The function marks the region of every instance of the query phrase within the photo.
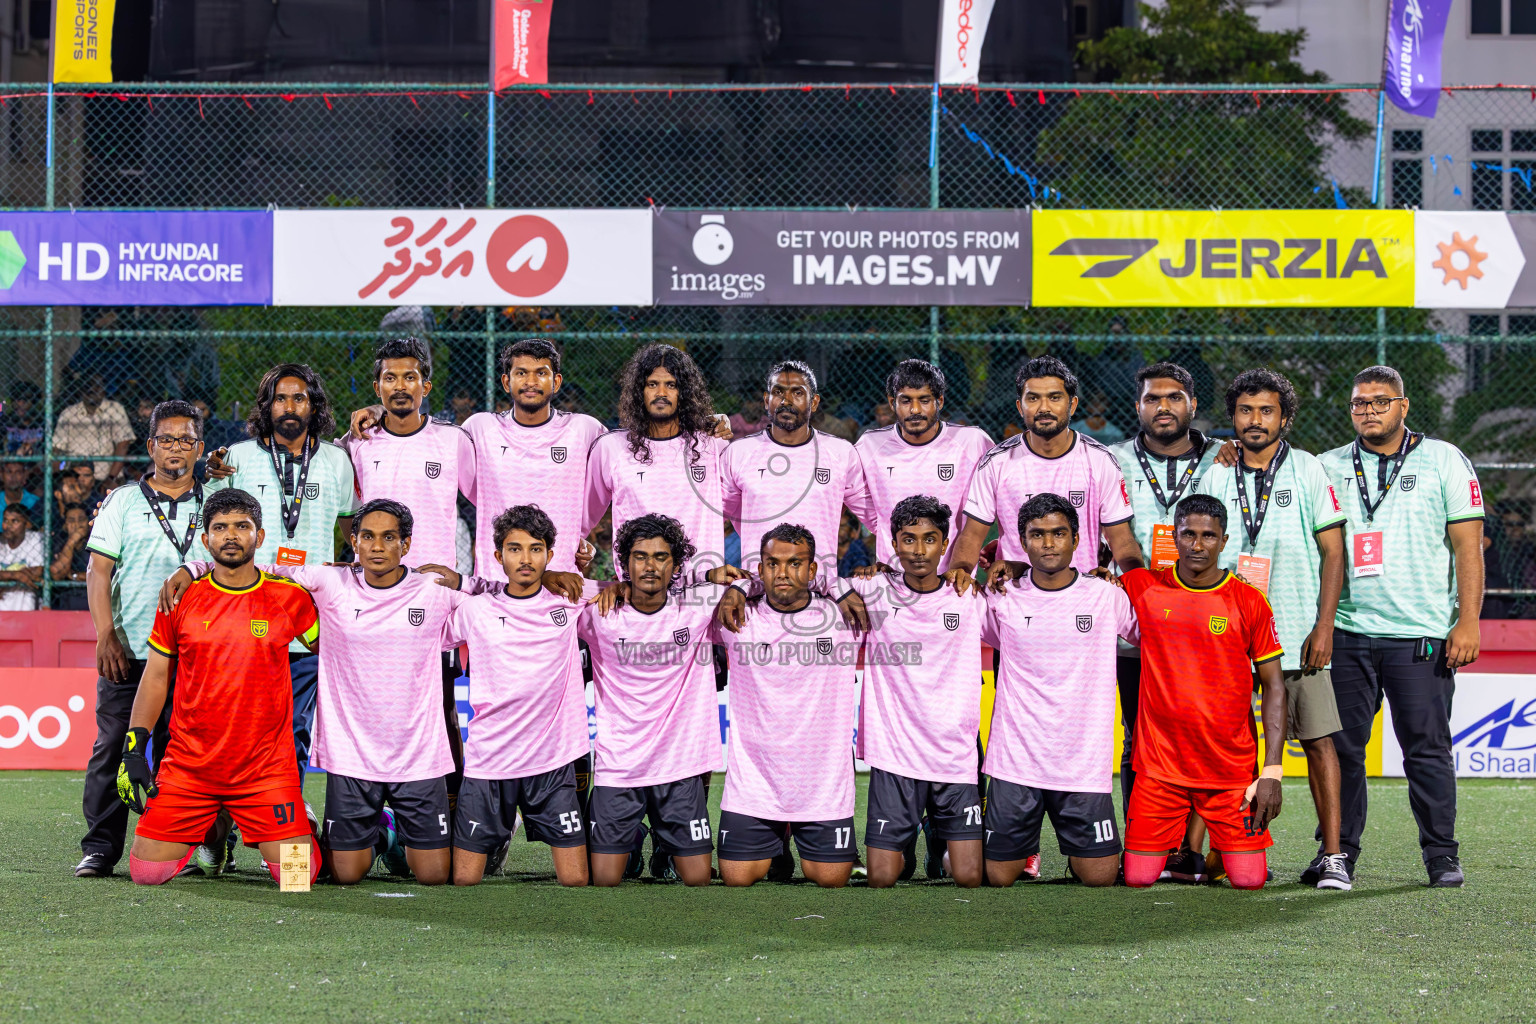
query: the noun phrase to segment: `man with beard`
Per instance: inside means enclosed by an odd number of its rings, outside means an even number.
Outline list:
[[[208,489],[236,488],[253,495],[262,507],[263,521],[271,525],[255,555],[256,564],[296,566],[323,565],[336,557],[335,530],[338,522],[351,517],[356,497],[352,462],[343,448],[327,440],[336,431],[331,405],[320,379],[308,365],[285,363],[275,366],[262,377],[246,427],[250,438],[209,454]],[[293,731],[295,748],[301,772],[307,767],[316,697],[318,657],[296,640],[290,649],[290,672],[293,684]]]
[[[1483,496],[1472,464],[1456,446],[1406,429],[1409,404],[1399,372],[1387,366],[1372,366],[1356,374],[1349,407],[1358,438],[1320,457],[1348,516],[1346,546],[1351,560],[1334,636],[1332,677],[1342,729],[1333,737],[1341,769],[1341,846],[1352,875],[1359,857],[1367,807],[1365,750],[1384,695],[1391,705],[1393,726],[1403,751],[1410,806],[1418,824],[1422,854],[1431,887],[1458,887],[1465,883],[1455,836],[1456,786],[1449,718],[1456,669],[1477,659],[1480,647],[1479,617],[1484,579],[1482,544]]]
[[[291,683],[288,679],[288,643],[298,637],[313,645],[319,624],[314,603],[303,587],[257,570],[253,558],[262,538],[261,505],[245,491],[226,489],[207,498],[202,540],[216,563],[210,575],[192,584],[173,612],[156,612],[148,641],[150,652],[134,702],[117,778],[120,800],[141,815],[130,855],[131,876],[137,884],[159,885],[174,877],[191,857],[193,844],[212,840],[221,811],[230,814],[249,845],[258,845],[274,879],[279,880],[279,845],[292,842],[310,847],[310,881],[321,868],[294,762]],[[149,732],[169,704],[173,735],[165,749],[155,749],[159,772],[152,772],[148,759]],[[169,686],[173,659],[179,676],[174,696]]]
[[[994,446],[978,466],[970,483],[964,510],[969,519],[959,537],[948,575],[974,572],[985,538],[995,522],[1006,522],[1034,494],[1051,493],[1063,495],[1081,512],[1080,542],[1072,565],[1084,574],[1098,568],[1101,536],[1122,572],[1143,565],[1143,557],[1131,525],[1132,509],[1121,469],[1108,448],[1068,427],[1078,405],[1078,379],[1062,361],[1048,355],[1027,360],[1016,373],[1017,407],[1027,430]],[[998,544],[998,562],[1015,562],[1015,571],[1027,561],[1019,534],[1004,528]],[[1001,575],[1001,565],[993,567]]]
[[[822,404],[813,370],[803,362],[790,360],[777,363],[768,371],[763,398],[769,428],[726,446],[721,462],[723,510],[738,535],[751,536],[784,521],[803,523],[816,538],[823,578],[836,578],[839,527],[844,503],[858,510],[863,504],[863,476],[851,443],[810,427],[811,418]],[[759,559],[758,552],[744,551],[742,568],[752,572]]]
[[[201,453],[201,425],[196,410],[184,401],[168,401],[155,406],[147,447],[153,468],[136,484],[115,489],[101,507],[87,545],[91,553],[86,575],[87,599],[97,634],[97,737],[85,774],[83,813],[88,829],[81,841],[83,858],[74,870],[77,877],[110,877],[124,849],[128,815],[116,792],[116,781],[131,709],[151,651],[147,639],[154,621],[155,593],[186,555],[195,537],[204,491],[193,478],[192,467]],[[153,733],[155,752],[166,750],[168,713],[145,724]],[[169,686],[175,671],[172,666],[166,681]]]
[[[914,495],[929,495],[950,509],[961,509],[975,467],[993,446],[993,440],[979,427],[948,423],[940,418],[945,405],[946,379],[939,367],[920,359],[907,359],[898,363],[886,380],[887,402],[895,417],[893,424],[866,431],[854,446],[863,471],[866,497],[862,508],[851,506],[875,537],[877,562],[894,567],[898,557],[892,541],[891,515],[898,503]],[[948,535],[957,538],[966,523],[963,515],[956,514]],[[941,568],[948,569],[952,545]]]
[[[1241,528],[1235,544],[1228,544],[1219,562],[1265,593],[1271,604],[1284,654],[1280,660],[1288,707],[1288,738],[1299,741],[1307,757],[1309,783],[1318,816],[1322,849],[1301,880],[1320,889],[1350,890],[1351,880],[1340,848],[1339,763],[1331,737],[1341,726],[1329,669],[1333,646],[1334,621],[1344,579],[1343,510],[1318,458],[1284,441],[1299,407],[1295,390],[1286,377],[1265,368],[1239,373],[1226,392],[1226,406],[1242,450],[1240,465],[1213,469],[1199,483],[1198,490],[1227,504],[1232,521]]]
[[[1132,438],[1111,446],[1126,481],[1134,514],[1133,529],[1148,565],[1155,570],[1171,567],[1177,556],[1172,530],[1173,509],[1185,494],[1193,493],[1221,446],[1189,426],[1197,410],[1194,381],[1188,370],[1173,362],[1159,362],[1140,368],[1135,376],[1140,395],[1135,409],[1141,430]],[[1120,769],[1121,806],[1128,807],[1134,785],[1133,746],[1141,667],[1139,647],[1121,642],[1117,662],[1117,677],[1124,736]]]

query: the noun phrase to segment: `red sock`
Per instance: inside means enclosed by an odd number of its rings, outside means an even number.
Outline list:
[[[179,861],[150,861],[141,859],[130,853],[129,857],[131,878],[134,883],[145,885],[161,885],[175,877],[191,858],[193,852],[190,848]]]
[[[1129,887],[1148,887],[1157,881],[1167,860],[1166,854],[1150,854],[1127,851],[1123,859],[1124,883]]]
[[[1262,889],[1267,879],[1267,856],[1264,850],[1241,852],[1223,852],[1223,864],[1230,882],[1235,889],[1254,890]]]

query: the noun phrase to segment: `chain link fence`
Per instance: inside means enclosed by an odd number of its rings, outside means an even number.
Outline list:
[[[0,205],[10,208],[513,207],[1081,208],[1413,207],[1536,210],[1536,89],[1450,89],[1433,122],[1390,115],[1377,133],[1377,90],[1358,86],[1157,87],[1022,85],[933,90],[910,85],[548,88],[489,95],[482,86],[195,85],[0,94]],[[564,404],[614,423],[617,372],[637,346],[660,339],[689,349],[712,380],[717,410],[754,422],[764,368],[776,358],[805,358],[822,379],[825,429],[850,435],[882,421],[882,382],[892,362],[911,355],[938,359],[950,379],[949,413],[1001,436],[1017,427],[1012,378],[1020,359],[1046,351],[1064,358],[1082,377],[1084,428],[1107,440],[1133,431],[1134,370],[1170,357],[1194,372],[1203,425],[1222,430],[1224,386],[1240,369],[1268,364],[1290,375],[1304,399],[1292,439],[1318,452],[1352,437],[1344,404],[1354,370],[1381,360],[1399,367],[1411,384],[1416,424],[1458,442],[1482,468],[1491,502],[1489,567],[1492,614],[1524,614],[1536,586],[1536,556],[1526,535],[1536,462],[1536,310],[1440,313],[1403,309],[645,308],[441,308],[395,312],[358,308],[1,308],[0,391],[5,401],[7,503],[26,503],[45,547],[41,605],[84,607],[73,567],[84,563],[65,523],[142,463],[149,408],[165,397],[187,398],[208,407],[210,447],[240,438],[259,375],[277,361],[309,362],[323,377],[340,414],[370,403],[373,345],[409,326],[434,341],[436,412],[460,418],[501,403],[490,369],[496,348],[528,333],[547,333],[566,353]]]

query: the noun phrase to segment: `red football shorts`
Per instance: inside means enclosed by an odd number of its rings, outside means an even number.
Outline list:
[[[194,792],[172,785],[160,784],[158,794],[148,800],[144,814],[139,818],[136,834],[158,841],[196,845],[202,843],[221,808],[228,808],[247,845],[292,838],[311,834],[302,792],[295,783],[240,796],[213,796]]]
[[[1167,782],[1145,774],[1138,774],[1130,800],[1124,842],[1126,851],[1154,853],[1177,850],[1184,841],[1189,811],[1193,810],[1204,820],[1209,831],[1211,849],[1226,852],[1247,852],[1268,849],[1273,843],[1267,828],[1254,829],[1255,822],[1244,803],[1246,786],[1233,789],[1195,789]]]

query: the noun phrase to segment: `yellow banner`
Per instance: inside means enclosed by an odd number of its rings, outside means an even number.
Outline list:
[[[55,0],[55,13],[53,37],[53,82],[112,83],[111,51],[116,0]]]
[[[1414,302],[1414,233],[1412,212],[1403,210],[1293,210],[1225,211],[1046,210],[1033,215],[1033,305],[1046,307],[1223,306],[1412,306]]]

